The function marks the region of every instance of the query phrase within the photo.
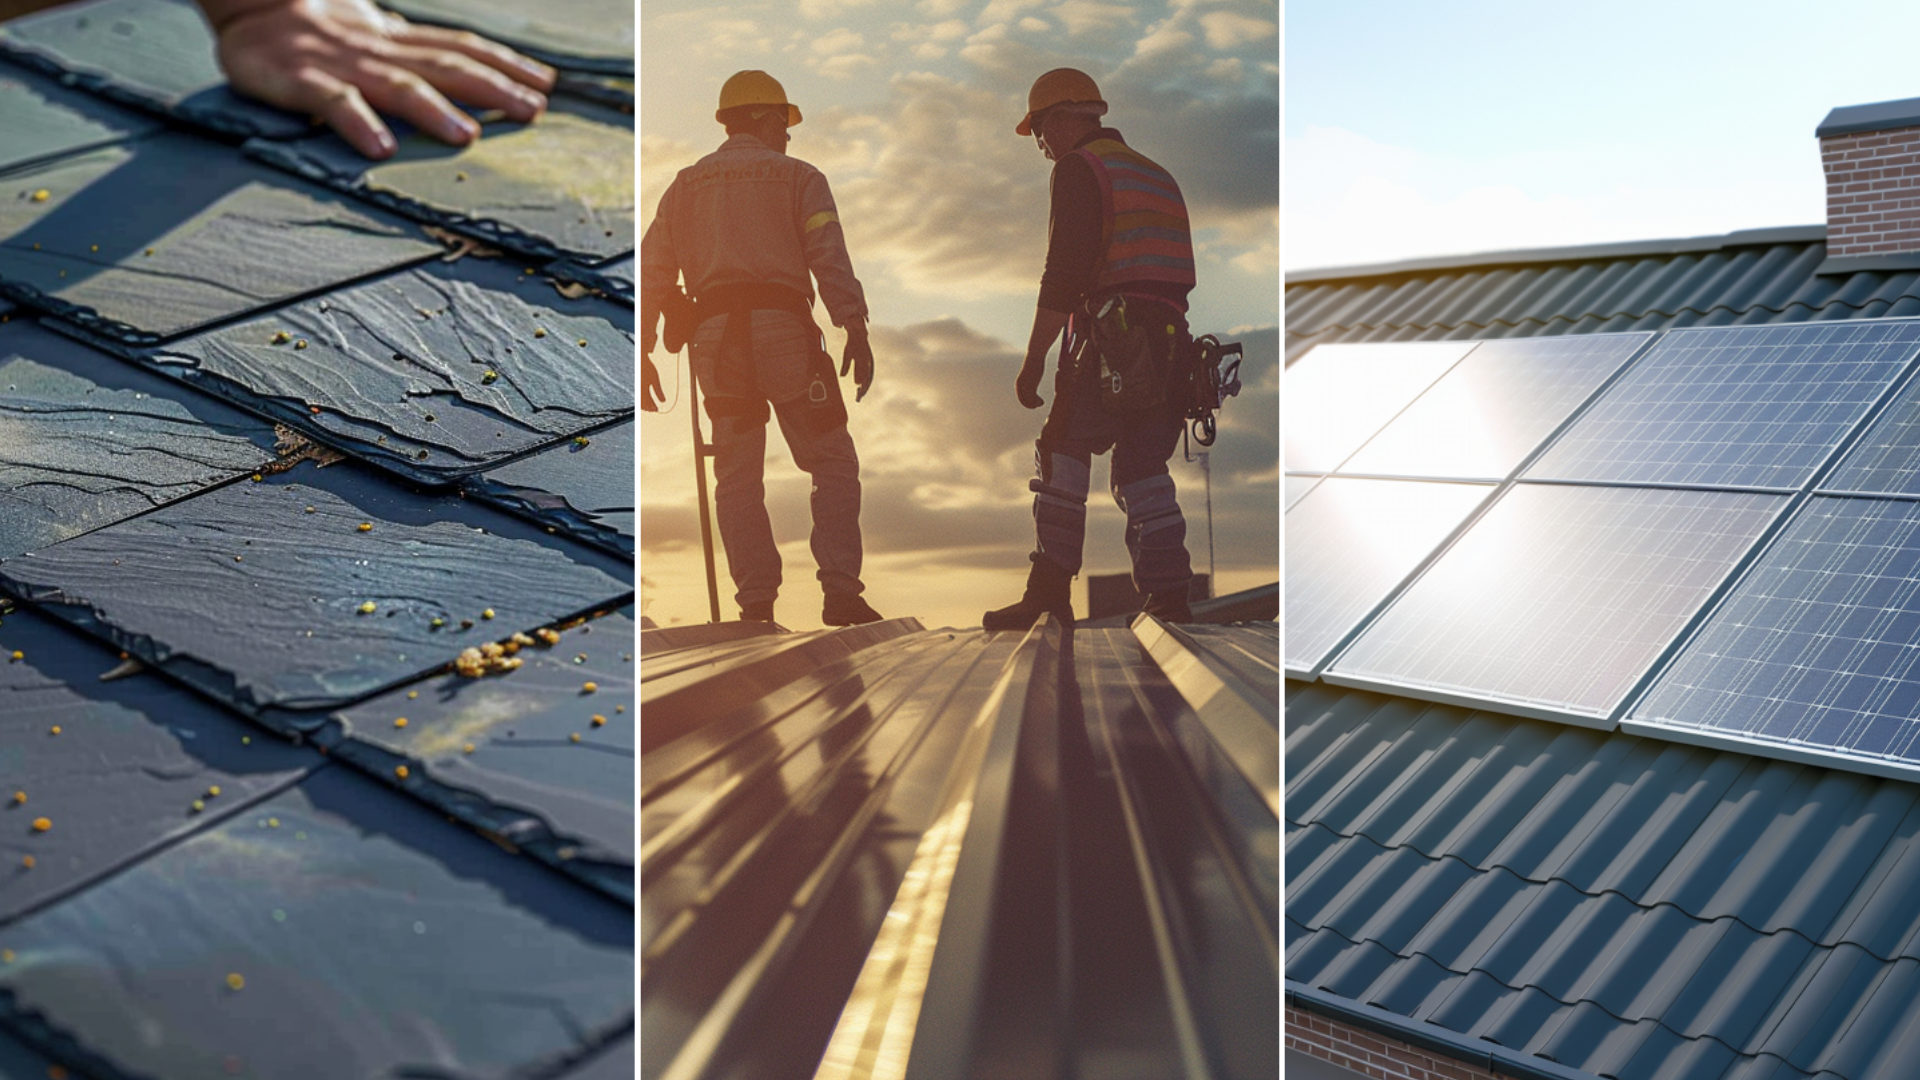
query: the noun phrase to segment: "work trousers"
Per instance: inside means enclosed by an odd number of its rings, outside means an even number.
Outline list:
[[[797,466],[811,476],[811,548],[825,593],[861,593],[862,542],[859,526],[861,495],[858,461],[830,366],[823,370],[814,360],[819,348],[818,331],[810,321],[785,311],[760,310],[752,312],[751,353],[720,348],[729,315],[714,316],[700,324],[691,344],[692,365],[712,419],[715,473],[715,511],[739,605],[773,602],[782,581],[782,565],[765,505],[764,466],[769,405]]]
[[[1191,577],[1190,558],[1185,546],[1185,523],[1167,465],[1181,435],[1183,419],[1171,403],[1140,415],[1122,415],[1105,406],[1095,385],[1082,375],[1064,369],[1056,375],[1053,404],[1036,445],[1036,478],[1030,482],[1036,531],[1036,559],[1046,558],[1074,575],[1081,569],[1092,456],[1111,450],[1110,485],[1113,497],[1127,517],[1125,541],[1131,558],[1134,584],[1141,593],[1186,595]]]

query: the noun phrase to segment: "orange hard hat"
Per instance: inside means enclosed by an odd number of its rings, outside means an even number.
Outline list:
[[[787,126],[791,127],[799,124],[803,118],[798,107],[790,103],[780,82],[766,72],[757,70],[744,70],[728,78],[721,90],[716,119],[724,123],[723,113],[738,106],[757,105],[784,107],[788,113]]]
[[[1104,109],[1106,105],[1094,80],[1084,72],[1070,68],[1059,68],[1041,75],[1033,84],[1029,92],[1029,110],[1016,127],[1016,134],[1023,136],[1032,135],[1032,123],[1036,114],[1054,105],[1065,103],[1096,103]]]

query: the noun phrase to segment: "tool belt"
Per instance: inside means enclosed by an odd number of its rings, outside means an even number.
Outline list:
[[[814,429],[823,431],[847,423],[847,414],[832,362],[813,320],[811,301],[804,293],[786,286],[763,283],[740,283],[712,287],[684,302],[686,310],[681,314],[687,341],[702,323],[721,314],[729,316],[719,344],[721,358],[737,356],[750,367],[752,362],[752,312],[762,310],[785,311],[803,319],[814,332],[815,344],[809,359],[808,418]],[[764,423],[770,414],[765,398],[734,398],[709,396],[705,402],[709,417],[740,416],[751,422]],[[671,327],[671,299],[667,309]]]
[[[1144,414],[1162,407],[1168,400],[1177,373],[1177,360],[1185,353],[1188,339],[1185,320],[1172,306],[1152,297],[1134,297],[1130,306],[1127,295],[1115,294],[1100,298],[1089,298],[1085,317],[1086,333],[1078,364],[1080,373],[1093,381],[1100,399],[1110,410],[1126,415]]]

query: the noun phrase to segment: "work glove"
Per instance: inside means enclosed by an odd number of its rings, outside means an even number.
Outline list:
[[[1039,409],[1046,403],[1038,393],[1038,388],[1044,374],[1044,361],[1037,363],[1028,362],[1023,365],[1016,379],[1016,394],[1021,404],[1028,409]]]
[[[662,383],[658,370],[649,358],[643,355],[642,392],[640,402],[643,411],[658,412],[665,399]]]
[[[850,330],[844,353],[840,376],[845,378],[851,370],[857,387],[856,402],[862,400],[872,384],[874,376],[874,359],[864,325],[860,325],[855,329]]]

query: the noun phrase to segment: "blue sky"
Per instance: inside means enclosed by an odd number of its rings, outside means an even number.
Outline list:
[[[805,114],[788,151],[827,173],[873,316],[877,375],[873,392],[849,412],[863,467],[869,599],[884,615],[917,615],[928,625],[978,626],[980,611],[1018,599],[1031,545],[1032,442],[1045,415],[1019,407],[1011,389],[1031,320],[1044,253],[1050,164],[1015,131],[1032,79],[1055,66],[1077,66],[1095,75],[1112,109],[1108,120],[1179,179],[1195,223],[1200,282],[1190,314],[1197,332],[1230,333],[1248,343],[1247,393],[1228,404],[1210,466],[1220,592],[1278,580],[1279,8],[1265,0],[643,0],[640,27],[641,218],[647,222],[671,177],[724,139],[712,116],[720,83],[735,70],[758,67],[777,75]],[[686,409],[643,420],[641,450],[641,609],[660,623],[705,620]],[[769,440],[768,503],[787,569],[778,619],[793,628],[818,626],[819,596],[807,547],[807,487],[777,437]],[[1088,573],[1124,572],[1123,519],[1105,494],[1105,463],[1095,465],[1086,565]],[[1197,568],[1206,569],[1203,472],[1176,453],[1172,470],[1188,512]]]
[[[1920,96],[1912,45],[1920,36],[1920,6],[1889,3],[1835,5],[1628,0],[1603,5],[1496,2],[1440,4],[1292,0],[1285,10],[1285,268],[1294,269],[1506,248],[1707,235],[1740,229],[1821,223],[1826,209],[1814,129],[1832,107]]]

